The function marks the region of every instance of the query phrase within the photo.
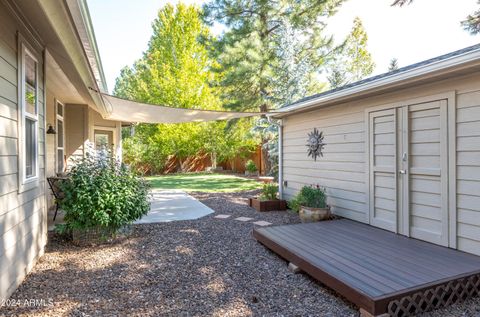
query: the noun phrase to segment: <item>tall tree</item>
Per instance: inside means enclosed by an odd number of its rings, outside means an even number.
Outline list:
[[[262,108],[271,108],[279,105],[284,97],[275,95],[278,91],[277,86],[276,75],[282,66],[287,68],[293,66],[283,64],[284,58],[282,51],[278,49],[281,44],[281,37],[287,33],[297,32],[302,35],[289,39],[296,41],[296,51],[287,53],[294,56],[299,65],[307,61],[319,69],[323,63],[323,59],[329,52],[332,42],[330,37],[324,35],[325,19],[334,14],[338,6],[345,0],[312,0],[298,1],[294,0],[274,1],[254,0],[250,1],[228,0],[210,0],[204,7],[205,20],[211,23],[215,21],[226,25],[229,29],[220,40],[219,48],[219,61],[222,66],[221,70],[225,75],[220,84],[225,89],[223,97],[227,106],[240,110],[250,110]]]
[[[329,75],[327,78],[332,88],[336,88],[352,82],[358,81],[366,77],[372,73],[375,67],[372,57],[367,48],[368,41],[368,37],[360,18],[356,17],[354,20],[352,29],[350,33],[347,37],[341,49],[333,60],[333,64]]]
[[[208,83],[216,81],[218,75],[211,70],[215,65],[215,61],[210,58],[207,46],[199,39],[206,39],[210,38],[208,26],[201,21],[199,8],[182,4],[175,6],[167,5],[159,11],[158,15],[152,25],[153,33],[144,56],[131,67],[124,68],[116,82],[114,94],[121,97],[148,103],[195,109],[221,109],[221,104],[215,87],[211,87]],[[206,151],[216,157],[218,147],[209,146],[203,142],[211,136],[215,136],[217,143],[224,144],[225,135],[221,124],[214,122],[210,123],[159,124],[140,124],[136,129],[136,136],[125,141],[125,156],[127,160],[144,166],[146,170],[156,172],[160,171],[169,155],[174,155],[179,159],[181,168],[183,159],[200,151]],[[238,149],[243,146],[238,142],[230,145]]]
[[[398,59],[396,58],[392,58],[390,61],[388,69],[389,72],[397,70],[399,68],[398,63]]]
[[[223,89],[222,98],[225,106],[237,110],[264,110],[278,107],[295,99],[305,96],[315,84],[316,76],[310,73],[317,72],[324,64],[324,60],[332,48],[332,37],[324,35],[325,19],[333,15],[344,0],[307,0],[303,1],[291,0],[274,1],[256,0],[212,0],[204,5],[204,19],[209,23],[217,22],[227,26],[227,30],[218,43],[217,56],[221,66],[219,70],[223,75],[220,85]],[[267,170],[272,171],[268,151],[261,151]],[[262,134],[262,145],[265,149],[271,140],[270,135]]]
[[[465,30],[469,32],[473,35],[479,34],[480,32],[480,9],[479,9],[474,12],[473,13],[468,15],[465,20],[461,22],[461,24]],[[412,0],[395,0],[392,4],[392,6],[400,6],[400,7],[405,5],[410,4],[414,1]],[[477,1],[478,5],[480,5],[480,0]]]
[[[351,82],[360,80],[372,73],[375,67],[375,63],[373,62],[372,57],[367,48],[368,37],[360,17],[355,17],[352,30],[346,40],[344,51],[347,59],[346,70],[349,76]]]

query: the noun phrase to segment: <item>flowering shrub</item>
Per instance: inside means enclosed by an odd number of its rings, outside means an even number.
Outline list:
[[[65,224],[62,229],[86,230],[99,227],[112,230],[114,232],[123,226],[129,224],[145,215],[149,211],[148,192],[148,185],[144,179],[139,177],[115,159],[107,156],[99,157],[88,155],[71,169],[66,180],[61,182],[59,185],[65,196],[59,202],[61,207],[65,212]]]

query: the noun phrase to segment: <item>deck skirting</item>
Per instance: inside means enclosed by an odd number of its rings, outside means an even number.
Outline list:
[[[399,235],[358,222],[343,219],[316,223],[289,225],[273,227],[255,228],[253,232],[254,238],[286,260],[298,266],[301,270],[348,299],[365,312],[374,316],[386,314],[393,316],[408,316],[444,307],[480,294],[480,257],[470,254]]]

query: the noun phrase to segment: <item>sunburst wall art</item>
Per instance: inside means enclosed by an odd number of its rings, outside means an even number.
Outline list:
[[[323,132],[318,131],[315,127],[314,130],[308,134],[307,145],[306,143],[307,148],[307,152],[308,156],[311,156],[316,161],[317,157],[323,157],[323,153],[322,152],[325,145],[324,140]]]

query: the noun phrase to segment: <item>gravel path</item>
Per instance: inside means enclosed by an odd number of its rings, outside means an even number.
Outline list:
[[[88,248],[75,247],[68,243],[57,239],[51,239],[47,247],[46,254],[11,298],[22,302],[19,306],[0,309],[0,315],[63,316],[274,316],[358,316],[357,309],[304,274],[294,274],[287,270],[287,263],[258,243],[251,237],[252,223],[244,223],[233,220],[234,217],[244,216],[267,221],[276,225],[298,222],[298,216],[287,212],[258,213],[246,205],[245,199],[250,193],[245,193],[217,194],[195,193],[191,194],[216,211],[216,213],[197,220],[135,226],[133,237],[120,243]],[[478,316],[480,312],[479,298],[431,314],[431,316]],[[42,305],[26,305],[23,300],[32,298],[43,301]],[[232,214],[230,219],[213,219],[217,214]]]

